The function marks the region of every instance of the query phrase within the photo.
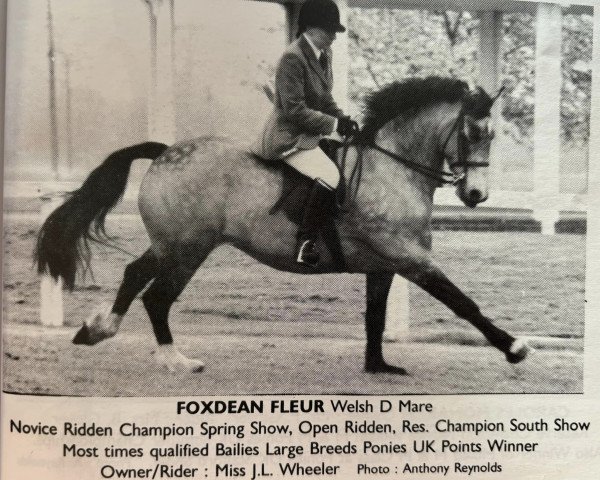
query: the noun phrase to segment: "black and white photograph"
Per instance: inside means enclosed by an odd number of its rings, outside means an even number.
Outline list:
[[[16,394],[87,397],[154,397],[266,395],[585,394],[584,353],[586,318],[586,261],[592,97],[594,10],[591,4],[498,0],[18,0],[8,1],[4,171],[3,341],[3,392]]]

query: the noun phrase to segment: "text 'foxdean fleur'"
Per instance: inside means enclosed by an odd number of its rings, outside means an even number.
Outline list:
[[[266,408],[268,412],[283,414],[289,413],[293,414],[300,413],[323,413],[327,411],[337,413],[359,413],[386,412],[393,410],[393,403],[385,399],[378,402],[373,402],[369,400],[331,400],[327,403],[320,399],[308,399],[304,400],[290,399],[279,399],[270,401],[256,400],[229,400],[177,401],[177,414],[230,414],[265,413]],[[416,403],[409,400],[398,400],[397,411],[416,413],[433,411],[432,403]]]

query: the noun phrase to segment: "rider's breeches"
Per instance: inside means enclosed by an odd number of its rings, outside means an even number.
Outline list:
[[[338,186],[340,180],[340,176],[338,168],[328,156],[319,148],[309,150],[301,150],[297,151],[285,158],[285,162],[299,172],[313,180],[318,178],[334,189]]]

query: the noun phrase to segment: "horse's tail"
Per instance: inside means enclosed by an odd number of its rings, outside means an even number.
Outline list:
[[[71,193],[65,203],[51,213],[42,226],[38,235],[35,256],[39,274],[48,273],[55,279],[62,278],[67,289],[73,290],[77,268],[88,269],[90,260],[90,241],[104,243],[107,239],[104,222],[107,214],[120,200],[125,190],[130,169],[134,160],[142,158],[156,159],[168,148],[165,144],[154,142],[147,142],[119,150],[113,153],[89,175],[80,188]]]

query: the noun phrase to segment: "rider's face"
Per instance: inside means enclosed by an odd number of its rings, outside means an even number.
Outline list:
[[[313,27],[307,31],[316,47],[322,50],[330,48],[333,42],[336,38],[336,32],[329,32],[321,28]]]

